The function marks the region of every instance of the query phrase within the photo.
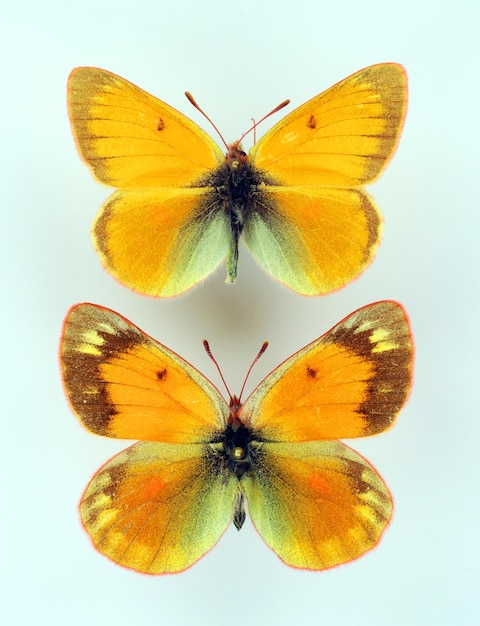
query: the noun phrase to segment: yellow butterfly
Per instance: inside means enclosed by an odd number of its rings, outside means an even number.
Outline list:
[[[408,320],[400,304],[386,300],[359,309],[319,338],[292,356],[265,378],[244,403],[234,395],[228,404],[209,380],[180,357],[115,312],[89,303],[72,307],[65,320],[61,345],[61,361],[65,390],[72,407],[86,429],[107,437],[142,440],[113,457],[95,474],[82,496],[80,511],[82,521],[96,548],[115,562],[138,571],[153,574],[180,572],[193,564],[215,545],[232,520],[239,530],[245,519],[245,499],[254,525],[268,546],[289,566],[314,570],[326,569],[355,559],[376,546],[392,515],[392,498],[385,483],[368,461],[337,439],[375,435],[389,428],[407,398],[411,384],[413,349]]]
[[[404,69],[398,64],[379,64],[359,71],[300,106],[275,125],[246,155],[238,141],[228,147],[227,156],[204,131],[181,113],[118,76],[101,69],[81,67],[72,71],[68,86],[69,115],[78,150],[99,181],[119,189],[102,206],[93,228],[93,240],[105,267],[123,284],[142,294],[166,298],[180,294],[208,276],[227,257],[227,283],[236,281],[239,239],[242,234],[251,253],[270,275],[300,294],[319,295],[338,289],[357,277],[372,259],[381,235],[381,218],[373,200],[361,187],[378,177],[396,149],[406,112],[407,81]]]

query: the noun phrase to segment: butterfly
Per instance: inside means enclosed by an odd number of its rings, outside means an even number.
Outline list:
[[[68,110],[78,151],[99,181],[118,189],[103,205],[93,225],[93,241],[105,268],[124,285],[141,294],[156,297],[171,297],[182,293],[210,275],[226,258],[227,283],[236,281],[239,243],[241,235],[254,257],[271,276],[298,293],[313,296],[341,288],[359,275],[371,261],[381,237],[382,223],[378,207],[361,186],[377,179],[396,149],[406,112],[407,80],[404,69],[396,63],[374,65],[356,73],[303,104],[279,122],[245,154],[239,141],[226,146],[226,154],[199,126],[178,111],[124,79],[103,69],[82,66],[73,70],[68,81]]]
[[[72,409],[87,430],[107,437],[141,440],[112,458],[93,476],[80,501],[81,520],[97,549],[116,563],[147,574],[179,573],[192,565],[215,545],[231,522],[240,530],[245,520],[245,500],[254,525],[266,544],[289,566],[320,571],[355,559],[376,546],[392,515],[392,498],[385,483],[368,461],[338,439],[375,435],[390,427],[407,398],[411,386],[413,350],[408,320],[402,306],[390,300],[362,307],[281,364],[261,382],[245,402],[233,395],[228,403],[213,384],[187,362],[115,312],[93,304],[80,304],[71,308],[64,323],[60,352],[64,387]]]

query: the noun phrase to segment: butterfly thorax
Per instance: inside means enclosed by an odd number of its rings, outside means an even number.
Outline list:
[[[223,446],[226,465],[231,473],[232,473],[239,479],[251,469],[252,460],[251,455],[251,445],[254,440],[251,430],[239,423],[228,424],[224,434]]]
[[[227,282],[234,282],[237,275],[238,253],[238,243],[244,227],[252,214],[265,212],[269,203],[262,188],[275,183],[268,176],[253,166],[251,160],[238,143],[230,145],[224,161],[210,174],[195,183],[194,186],[209,187],[213,190],[205,199],[199,211],[199,215],[208,215],[210,219],[217,219],[220,212],[226,219],[229,227],[231,237],[227,265]]]
[[[253,430],[245,425],[238,416],[238,412],[241,406],[240,400],[234,395],[230,401],[230,416],[224,431],[216,435],[211,443],[211,447],[215,452],[218,470],[224,472],[227,479],[233,475],[239,480],[247,473],[252,470],[252,465],[258,452],[258,444],[260,440]]]
[[[231,145],[225,159],[213,176],[217,199],[229,215],[233,238],[237,241],[243,229],[244,224],[248,218],[253,208],[255,193],[259,183],[255,170],[252,166],[247,155],[237,144]]]

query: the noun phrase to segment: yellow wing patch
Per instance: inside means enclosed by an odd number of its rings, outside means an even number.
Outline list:
[[[78,67],[71,72],[68,84],[68,103],[69,115],[78,150],[97,178],[102,182],[115,187],[128,188],[185,186],[206,174],[223,160],[222,152],[212,139],[194,123],[173,108],[122,78],[103,69],[88,67]]]
[[[401,132],[406,112],[407,77],[403,68],[399,64],[388,63],[371,66],[355,73],[297,108],[269,131],[249,153],[258,167],[267,171],[284,185],[303,186],[349,187],[370,183],[378,177],[395,151]]]

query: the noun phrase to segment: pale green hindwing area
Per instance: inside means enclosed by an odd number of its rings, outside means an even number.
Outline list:
[[[245,241],[252,254],[270,275],[298,293],[311,296],[324,294],[340,288],[358,276],[371,261],[379,242],[382,230],[382,222],[378,209],[370,196],[361,189],[342,189],[331,187],[305,188],[282,186],[264,186],[262,190],[262,197],[256,210],[249,215],[244,228]]]
[[[206,279],[227,258],[227,265],[231,265],[231,256],[235,250],[232,243],[232,235],[229,221],[225,213],[217,210],[209,214],[207,218],[200,215],[197,220],[193,220],[179,230],[175,243],[170,252],[167,264],[169,268],[170,277],[166,282],[161,295],[170,296],[185,291],[201,280]],[[227,282],[234,282],[236,277],[236,263],[233,281],[227,277]]]
[[[253,472],[245,475],[240,484],[246,496],[250,515],[257,530],[264,540],[281,559],[290,566],[315,570],[324,569],[353,560],[376,545],[391,517],[393,505],[391,496],[384,482],[372,466],[352,449],[340,442],[331,441],[288,444],[263,443]]]
[[[307,253],[302,243],[297,229],[278,213],[271,211],[268,214],[268,222],[260,212],[253,212],[246,221],[243,232],[244,240],[252,255],[265,270],[269,274],[298,293],[308,293],[314,290],[312,284],[306,276],[304,267],[305,259]]]

